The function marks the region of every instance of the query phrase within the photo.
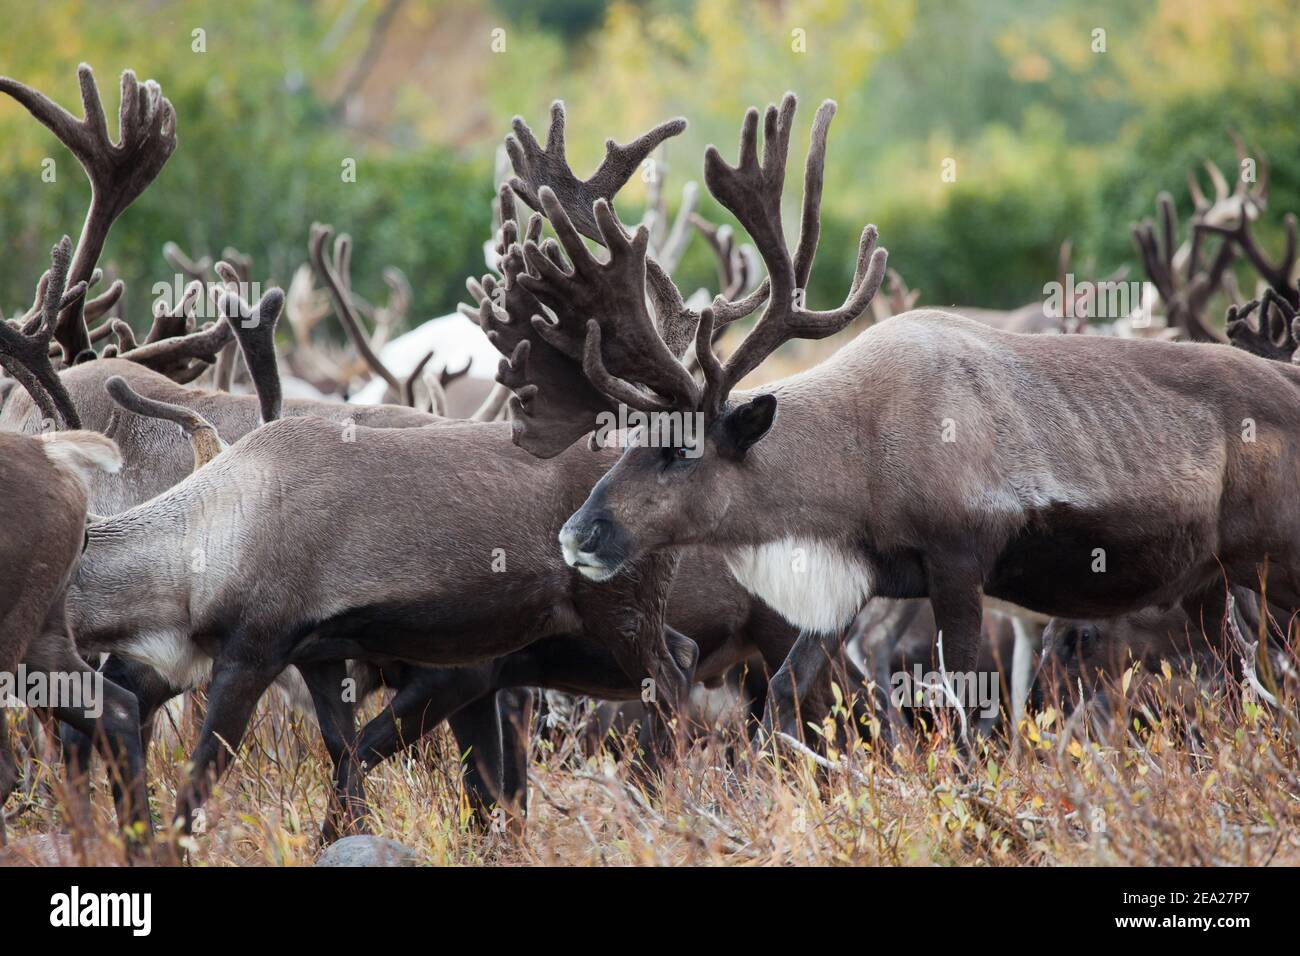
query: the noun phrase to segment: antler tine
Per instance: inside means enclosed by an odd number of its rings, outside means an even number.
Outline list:
[[[467,375],[473,362],[472,357],[466,359],[465,365],[458,370],[454,371],[445,366],[440,370],[438,376],[440,385],[445,389],[451,385],[455,381],[459,380]]]
[[[715,336],[715,313],[711,307],[706,307],[701,312],[700,320],[696,331],[695,356],[704,379],[704,393],[711,396],[720,393],[725,387],[724,370],[712,347]]]
[[[382,378],[395,393],[402,395],[403,383],[386,366],[371,347],[351,299],[351,289],[349,275],[351,250],[350,239],[346,234],[341,234],[335,244],[332,261],[326,250],[326,245],[333,233],[333,227],[315,222],[311,228],[309,247],[310,259],[325,283],[336,312],[354,346],[372,372]]]
[[[1167,192],[1161,192],[1157,198],[1157,221],[1160,232],[1162,256],[1172,275],[1174,271],[1174,257],[1177,246],[1177,239],[1178,219],[1175,205],[1171,195]]]
[[[723,297],[732,300],[755,291],[762,282],[757,278],[761,273],[761,265],[757,251],[750,243],[741,243],[734,247],[732,257],[734,280],[722,293]]]
[[[111,284],[108,289],[95,298],[85,302],[83,316],[86,322],[94,322],[100,320],[115,307],[123,295],[125,288],[124,282],[118,278]],[[93,334],[90,341],[94,341]]]
[[[657,249],[666,237],[668,226],[666,192],[664,188],[668,164],[656,155],[647,159],[649,175],[646,179],[647,185],[647,203],[642,219],[650,234],[651,248]]]
[[[188,384],[196,379],[209,369],[213,363],[199,356],[181,371],[168,375],[177,384]]]
[[[212,258],[206,255],[196,260],[188,255],[175,242],[169,241],[164,244],[162,253],[166,262],[185,276],[187,282],[197,281],[202,282],[206,281],[208,272],[213,268]]]
[[[583,372],[599,391],[623,405],[649,413],[669,411],[675,407],[674,403],[647,393],[629,382],[610,373],[606,367],[601,354],[601,335],[599,321],[592,319],[588,321],[583,358]]]
[[[90,329],[90,339],[92,343],[99,343],[106,339],[113,334],[112,329],[112,322],[118,320],[114,317],[110,317],[96,326]]]
[[[841,330],[863,312],[883,281],[888,253],[876,247],[876,227],[868,225],[861,235],[853,280],[843,305],[831,311],[807,311],[801,301],[816,253],[827,134],[835,109],[834,101],[824,101],[814,119],[806,164],[800,238],[793,261],[786,246],[781,221],[781,198],[796,98],[788,92],[779,107],[769,106],[764,117],[763,161],[758,160],[756,110],[748,110],[742,128],[738,166],[730,167],[712,145],[705,152],[705,177],[711,193],[739,220],[754,241],[767,269],[770,292],[767,306],[750,333],[726,362],[719,386],[711,391],[706,412],[718,412],[730,389],[787,340],[794,338],[823,338]]]
[[[9,78],[0,76],[0,90],[14,98],[61,140],[80,162],[92,186],[90,207],[69,270],[68,281],[73,284],[91,277],[113,222],[156,177],[176,147],[175,112],[156,82],[150,80],[141,85],[131,70],[122,73],[118,144],[110,140],[104,111],[91,68],[83,63],[77,69],[85,117],[79,120],[39,92]],[[90,348],[90,342],[83,314],[84,299],[77,299],[61,312],[54,333],[69,362]]]
[[[1216,163],[1207,158],[1202,162],[1211,180],[1215,194],[1215,204],[1220,203],[1231,195],[1226,179]]]
[[[168,307],[162,299],[155,304],[153,321],[150,329],[145,338],[146,345],[185,335],[188,329],[188,319],[194,307],[205,290],[203,282],[196,280],[186,286],[179,301],[174,306]]]
[[[180,381],[176,376],[190,369],[190,360],[203,359],[207,365],[214,361],[217,353],[232,339],[234,333],[225,318],[199,331],[146,344],[128,352],[121,352],[120,357],[137,362]]]
[[[518,238],[518,218],[515,200],[515,193],[508,183],[503,183],[498,187],[496,199],[493,205],[494,217],[494,229],[491,242],[493,252],[498,260]],[[491,268],[495,271],[499,271],[499,261],[493,261]]]
[[[281,289],[274,287],[266,292],[255,306],[249,306],[236,292],[224,290],[219,301],[221,312],[233,331],[258,396],[263,423],[279,419],[282,408],[282,392],[274,341],[275,328],[283,309],[285,297]]]
[[[750,244],[736,244],[732,228],[727,225],[717,225],[697,214],[692,214],[691,223],[704,238],[716,258],[719,281],[719,291],[714,300],[715,333],[721,331],[728,323],[751,313],[765,301],[767,294],[767,279],[760,283],[753,280],[759,271],[756,249]],[[747,292],[743,300],[736,298]]]
[[[433,356],[435,350],[430,350],[426,357],[417,366],[415,371],[427,391],[429,399],[429,411],[441,417],[447,417],[447,397],[445,388],[441,381],[441,376],[428,366],[428,362]]]
[[[1189,169],[1186,174],[1189,191],[1193,200],[1195,214],[1201,214],[1210,209],[1213,205],[1207,198],[1201,188],[1200,183],[1194,169]]]
[[[222,251],[222,261],[226,262],[233,270],[237,281],[246,284],[251,281],[252,271],[252,257],[241,252],[233,246],[225,246]]]
[[[409,281],[402,270],[394,266],[388,266],[383,271],[383,279],[389,290],[388,300],[384,307],[376,311],[377,328],[372,340],[372,347],[377,350],[388,341],[395,329],[404,323],[413,298],[411,287]]]
[[[1277,293],[1293,306],[1300,306],[1300,292],[1292,286],[1291,277],[1294,271],[1297,257],[1297,219],[1294,213],[1288,213],[1284,220],[1285,244],[1283,255],[1278,262],[1272,262],[1259,245],[1251,230],[1250,220],[1244,210],[1232,226],[1221,225],[1205,222],[1196,224],[1196,229],[1218,234],[1241,249],[1257,272]]]
[[[49,345],[56,327],[60,310],[78,298],[84,297],[86,282],[78,281],[71,289],[66,288],[72,252],[71,239],[66,235],[52,248],[50,269],[42,278],[42,301],[38,324],[28,328],[0,322],[0,365],[29,392],[44,416],[65,429],[80,429],[81,422],[74,404],[50,360]]]
[[[681,203],[670,227],[660,243],[651,252],[664,271],[670,275],[675,271],[690,240],[690,227],[699,196],[698,184],[689,180],[683,187]]]
[[[884,299],[873,299],[871,306],[876,322],[912,310],[920,295],[920,290],[909,289],[904,279],[895,269],[889,267],[886,271],[887,293]]]
[[[32,305],[22,319],[22,331],[24,335],[31,335],[39,328],[44,321],[44,310],[45,292],[51,273],[47,270],[42,275],[38,281]]]
[[[1144,219],[1141,223],[1135,224],[1132,229],[1132,235],[1142,257],[1145,271],[1167,305],[1173,300],[1176,292],[1174,285],[1172,268],[1166,256],[1167,247],[1162,249],[1156,237],[1155,228],[1150,219]]]
[[[330,308],[326,300],[327,296],[312,286],[312,266],[304,263],[296,269],[286,296],[285,313],[293,329],[295,338],[300,346],[309,346],[312,330],[329,314]]]
[[[213,268],[226,290],[239,291],[248,287],[251,276],[247,270],[251,267],[251,259],[239,253],[231,247],[226,247],[223,253],[232,253],[243,262],[241,268],[224,259],[217,261]],[[215,388],[224,392],[230,392],[241,353],[241,347],[237,342],[231,341],[217,354],[212,383]],[[221,290],[214,288],[215,301],[220,309],[222,300]]]
[[[820,207],[823,189],[826,147],[829,127],[837,108],[834,101],[828,100],[822,103],[815,114],[810,137],[810,147],[805,166],[804,190],[799,241],[794,260],[795,288],[806,289],[815,257],[820,233]],[[788,126],[784,149],[788,150]],[[791,119],[794,112],[791,106]]]
[[[116,318],[109,323],[111,330],[117,339],[117,347],[119,352],[129,351],[139,347],[133,331],[129,324],[122,320]]]
[[[433,357],[436,350],[430,349],[418,363],[411,373],[404,379],[402,389],[399,397],[402,404],[412,408],[416,407],[415,384],[420,381],[426,365]],[[441,399],[430,389],[431,397],[435,413],[441,415],[445,414],[445,395],[441,400],[442,410],[437,410]]]
[[[736,261],[736,253],[733,230],[727,225],[714,224],[700,215],[692,213],[691,223],[701,235],[713,253],[716,260],[719,283],[719,293],[724,294],[735,283]]]
[[[224,259],[223,259],[216,262],[213,268],[219,278],[228,290],[236,290],[243,284],[247,285],[247,281],[236,267]]]

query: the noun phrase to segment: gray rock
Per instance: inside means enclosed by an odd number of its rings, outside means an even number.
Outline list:
[[[370,835],[357,835],[344,838],[332,844],[320,855],[315,864],[319,867],[394,867],[415,866],[419,864],[420,858],[417,852],[394,840]]]

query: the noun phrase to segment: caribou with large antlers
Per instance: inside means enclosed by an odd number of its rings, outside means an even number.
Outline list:
[[[822,365],[756,393],[733,392],[740,379],[789,338],[829,335],[858,315],[879,283],[885,259],[866,230],[847,301],[832,312],[810,312],[802,300],[815,248],[829,103],[814,120],[798,249],[791,257],[781,228],[780,199],[796,101],[789,96],[766,111],[760,160],[757,111],[746,114],[736,168],[710,147],[705,160],[707,186],[752,236],[769,274],[770,297],[754,328],[723,365],[707,347],[711,315],[703,313],[695,340],[706,383],[699,388],[648,321],[642,304],[653,289],[644,234],[626,235],[603,197],[589,210],[568,208],[550,190],[536,192],[564,248],[527,243],[521,285],[550,307],[559,321],[533,320],[534,327],[582,359],[567,368],[607,400],[653,411],[705,416],[702,454],[680,447],[630,447],[559,533],[566,562],[594,581],[616,582],[633,563],[692,543],[718,546],[739,580],[805,631],[772,685],[776,702],[794,702],[814,680],[860,604],[874,595],[930,598],[951,670],[973,670],[984,595],[1046,614],[1101,617],[1173,600],[1222,607],[1222,576],[1250,585],[1267,558],[1270,597],[1300,608],[1300,529],[1294,516],[1300,481],[1296,458],[1300,412],[1300,372],[1219,346],[1068,336],[1050,339],[1006,333],[936,311],[914,311],[873,326]],[[577,224],[593,224],[610,257],[601,263],[582,245]],[[521,445],[532,438],[532,420],[516,419]],[[779,706],[783,724],[793,719],[794,706]]]

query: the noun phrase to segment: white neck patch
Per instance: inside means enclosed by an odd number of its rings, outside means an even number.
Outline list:
[[[872,592],[869,569],[862,560],[837,544],[812,539],[785,538],[758,546],[743,546],[728,550],[725,557],[732,574],[749,591],[762,599],[791,623],[806,631],[827,634],[836,632],[848,624]]]

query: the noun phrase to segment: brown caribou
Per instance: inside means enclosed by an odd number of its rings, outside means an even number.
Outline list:
[[[116,445],[104,435],[84,430],[56,430],[35,437],[0,433],[0,493],[7,511],[0,525],[0,669],[20,700],[55,715],[101,743],[122,770],[126,785],[115,789],[120,823],[146,823],[148,815],[135,697],[111,682],[93,683],[94,673],[78,653],[68,626],[65,597],[84,548],[89,486],[94,475],[119,471],[122,461]],[[54,429],[65,429],[79,417],[48,365],[47,350],[61,313],[85,295],[86,279],[67,288],[72,246],[66,236],[53,250],[53,265],[42,281],[44,304],[38,316],[18,327],[0,321],[0,363],[26,387],[39,406],[50,414]],[[70,687],[69,679],[81,688],[80,701],[30,697],[31,687],[18,681],[15,672],[20,664],[43,676],[46,689]],[[7,720],[0,714],[0,805],[16,784],[17,768],[8,742]]]
[[[787,339],[831,335],[861,312],[883,272],[883,252],[873,252],[874,230],[865,232],[849,297],[838,310],[811,312],[802,300],[814,254],[829,103],[814,120],[798,249],[792,257],[782,234],[780,200],[796,101],[792,95],[766,111],[762,159],[758,147],[759,112],[746,113],[736,168],[711,147],[705,155],[706,185],[751,235],[767,267],[770,296],[752,331],[723,364],[707,347],[712,316],[703,314],[695,340],[706,385],[697,387],[660,337],[642,304],[655,290],[641,232],[629,238],[603,199],[581,210],[587,196],[538,192],[563,248],[526,244],[527,274],[518,279],[559,317],[545,332],[579,355],[588,384],[610,398],[652,411],[705,416],[705,439],[698,457],[683,447],[629,447],[559,532],[565,560],[593,581],[617,582],[635,562],[694,543],[716,546],[739,581],[805,631],[772,684],[783,727],[860,605],[872,596],[929,598],[952,670],[974,669],[984,595],[1044,614],[1105,617],[1176,600],[1222,613],[1222,579],[1250,584],[1267,558],[1269,596],[1288,607],[1300,607],[1300,530],[1290,518],[1300,491],[1300,372],[1226,346],[1074,336],[1048,338],[1007,333],[934,310],[917,310],[874,325],[820,366],[752,393],[734,391],[738,382]],[[598,262],[578,237],[577,222],[594,225],[610,259]],[[526,443],[530,424],[524,416],[516,438]]]

